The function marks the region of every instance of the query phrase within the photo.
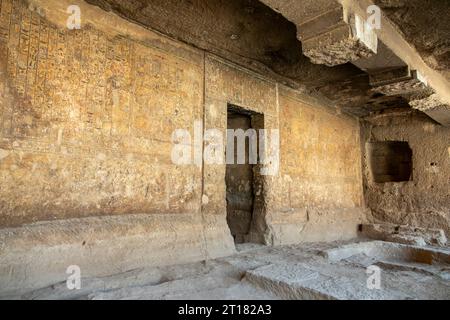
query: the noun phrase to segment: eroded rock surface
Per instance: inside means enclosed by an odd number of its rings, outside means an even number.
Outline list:
[[[448,251],[425,250],[420,254],[411,254],[419,250],[409,246],[379,242],[364,242],[360,243],[320,243],[270,248],[251,245],[239,246],[239,254],[230,257],[198,263],[161,268],[144,268],[100,278],[84,278],[82,284],[82,289],[77,291],[68,291],[65,282],[48,287],[19,294],[10,293],[9,297],[21,299],[202,299],[328,299],[424,299],[429,300],[450,298],[449,294]],[[375,290],[367,286],[367,267],[372,265],[382,268],[381,288]],[[435,260],[432,264],[416,258],[430,255],[441,256],[444,260]]]

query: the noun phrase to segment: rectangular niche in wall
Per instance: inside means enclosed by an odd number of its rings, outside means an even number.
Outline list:
[[[367,143],[367,150],[369,166],[374,182],[378,183],[395,182],[410,181],[412,174],[412,151],[408,143],[409,142],[395,141],[386,141],[382,142],[371,142]]]

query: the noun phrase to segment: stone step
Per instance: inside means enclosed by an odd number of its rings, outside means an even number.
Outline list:
[[[245,280],[256,286],[273,293],[283,299],[296,300],[334,300],[338,298],[315,288],[312,284],[327,280],[317,272],[306,268],[300,265],[270,265],[261,267],[254,270],[246,271]]]

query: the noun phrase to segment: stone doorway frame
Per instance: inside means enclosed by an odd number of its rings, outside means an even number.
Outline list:
[[[241,242],[245,243],[253,242],[258,243],[264,243],[265,217],[264,205],[265,201],[264,183],[265,177],[261,173],[262,167],[259,154],[259,130],[264,129],[264,114],[232,103],[227,103],[227,124],[230,112],[232,112],[250,117],[251,125],[251,129],[257,130],[258,138],[258,163],[253,165],[252,166],[253,175],[252,184],[253,195],[251,219],[249,232]],[[227,218],[228,220],[228,205],[226,202]],[[246,148],[249,148],[249,144],[246,141]],[[226,137],[226,141],[228,141],[228,137]],[[225,192],[225,199],[227,195]]]

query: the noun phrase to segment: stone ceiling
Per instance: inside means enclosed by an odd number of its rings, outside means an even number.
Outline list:
[[[444,71],[447,79],[450,79],[450,1],[446,0],[376,0],[375,2],[389,18],[399,29],[405,37],[419,52],[426,63],[434,69]]]
[[[336,1],[324,0],[262,0],[265,4],[254,0],[85,0],[89,3],[115,13],[129,20],[228,59],[251,69],[277,77],[283,82],[294,87],[299,86],[321,93],[332,101],[345,112],[362,117],[372,113],[394,108],[409,108],[408,98],[403,95],[387,95],[373,91],[368,74],[350,62],[332,66],[312,63],[310,59],[303,54],[305,48],[298,33],[300,29],[299,24],[324,11],[333,11],[340,6]],[[400,25],[399,29],[410,43],[416,46],[425,61],[434,68],[448,73],[449,25],[442,15],[449,6],[450,2],[438,0],[378,0],[377,3],[394,23]],[[421,2],[433,7],[431,12],[421,9]],[[429,21],[434,13],[441,17],[440,21]],[[429,25],[433,27],[432,33],[421,27]],[[420,26],[415,25],[415,21],[420,21]]]

